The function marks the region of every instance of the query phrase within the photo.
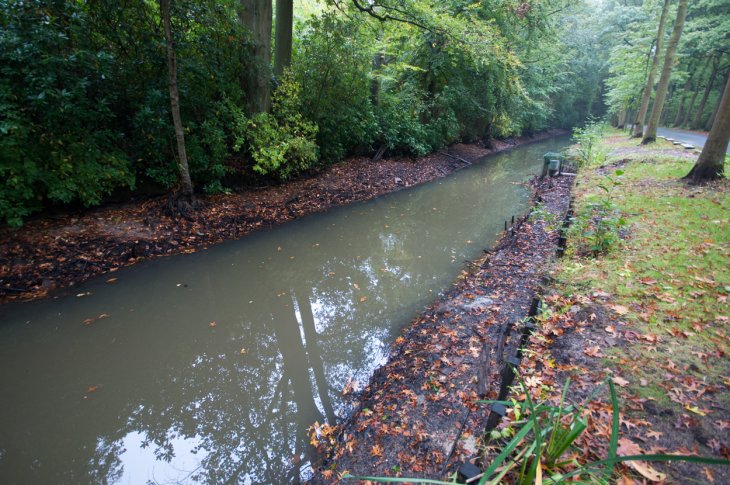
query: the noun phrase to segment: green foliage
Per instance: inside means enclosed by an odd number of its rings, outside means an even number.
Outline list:
[[[284,180],[304,171],[312,167],[318,158],[318,148],[314,139],[318,130],[315,124],[304,120],[300,110],[301,88],[288,73],[274,93],[272,113],[258,113],[247,122],[246,137],[254,164],[252,169],[257,173]]]
[[[595,256],[606,253],[615,248],[620,241],[620,229],[625,226],[626,222],[613,200],[613,191],[622,184],[618,178],[625,173],[621,170],[615,170],[615,177],[605,175],[605,181],[597,186],[602,190],[604,195],[586,205],[585,210],[578,214],[571,229],[571,239],[575,240],[578,253],[587,253]]]
[[[458,141],[481,141],[535,132],[551,126],[569,126],[600,106],[592,101],[600,88],[602,40],[592,40],[590,14],[586,4],[557,0],[521,2],[492,0],[478,3],[383,0],[364,13],[345,1],[305,8],[310,16],[297,18],[290,80],[280,80],[272,112],[245,116],[241,109],[249,104],[241,87],[247,73],[259,67],[260,60],[251,58],[251,35],[239,20],[237,0],[172,1],[171,19],[176,53],[181,112],[192,179],[197,190],[224,192],[227,180],[264,176],[284,180],[321,163],[333,163],[349,155],[367,155],[383,147],[388,153],[418,156]],[[99,204],[112,192],[142,186],[165,190],[178,184],[174,131],[171,123],[166,53],[158,2],[0,0],[0,170],[4,180],[0,188],[0,217],[17,225],[28,215],[51,204]]]
[[[74,39],[85,36],[84,27],[88,19],[81,7],[73,5],[69,14],[59,18],[29,2],[3,2],[0,23],[0,67],[3,76],[0,85],[0,174],[3,181],[0,187],[0,217],[12,225],[19,225],[23,217],[42,207],[46,201],[66,203],[77,201],[87,206],[99,203],[103,197],[118,186],[134,186],[134,177],[129,168],[128,159],[122,148],[123,135],[116,126],[116,116],[111,107],[118,101],[115,93],[108,90],[107,85],[114,69],[115,58],[88,45],[73,50]]]
[[[0,3],[0,120],[0,218],[18,226],[24,217],[52,203],[78,203],[87,206],[100,204],[107,195],[120,188],[133,188],[138,180],[150,180],[165,189],[178,183],[167,81],[167,68],[157,2],[54,2],[5,0]],[[229,111],[221,110],[221,98],[242,106],[238,74],[243,69],[238,38],[246,38],[232,14],[233,2],[174,2],[173,27],[177,37],[179,86],[191,170],[195,183],[209,191],[222,190],[221,182],[229,170],[230,147],[236,135],[231,129]]]
[[[576,148],[577,152],[576,157],[580,165],[592,165],[603,159],[601,152],[596,150],[596,146],[603,134],[605,127],[605,123],[599,120],[589,119],[583,127],[575,127],[572,134],[573,140],[577,143]]]
[[[327,162],[337,162],[348,153],[369,150],[375,138],[377,126],[370,99],[370,81],[369,72],[371,56],[367,47],[372,41],[360,24],[351,19],[331,13],[326,13],[307,22],[297,43],[298,49],[292,67],[294,78],[303,89],[301,93],[302,116],[319,126],[317,140],[323,160]]]

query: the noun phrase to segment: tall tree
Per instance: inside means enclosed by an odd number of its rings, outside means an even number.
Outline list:
[[[178,159],[178,168],[181,193],[179,195],[184,203],[189,204],[194,201],[194,196],[193,187],[190,175],[186,150],[184,131],[181,120],[179,102],[179,95],[177,81],[177,64],[174,39],[172,34],[170,14],[170,0],[160,0],[160,4],[167,49],[168,71],[168,82],[172,116],[177,145]]]
[[[688,68],[688,76],[684,86],[681,91],[680,102],[676,113],[675,118],[672,124],[674,127],[679,126],[679,123],[684,113],[685,109],[685,105],[687,100],[687,96],[693,92],[692,84],[695,71],[691,62]]]
[[[647,129],[642,140],[642,144],[652,143],[656,141],[656,134],[660,117],[661,116],[668,89],[676,52],[682,32],[687,11],[688,0],[680,0],[676,18],[672,34],[669,41],[663,67],[652,110]]]
[[[272,23],[272,0],[239,0],[238,16],[240,21],[249,31],[251,35],[251,41],[250,56],[253,61],[252,65],[244,75],[242,81],[242,86],[247,98],[247,114],[252,114],[269,111],[271,102],[270,84],[271,80],[271,45]]]
[[[724,162],[730,139],[730,76],[728,76],[723,94],[718,108],[716,117],[703,149],[696,163],[685,178],[693,182],[699,182],[722,178],[724,177]]]
[[[719,59],[715,56],[712,63],[712,69],[699,105],[691,125],[692,130],[700,127],[703,113],[717,75],[719,64]]]
[[[670,0],[664,0],[664,2],[660,16],[658,29],[656,37],[655,50],[651,66],[647,78],[646,84],[643,91],[640,108],[638,112],[633,126],[632,137],[640,138],[643,134],[644,125],[653,88],[661,54],[664,40],[666,20],[668,15]]]
[[[693,111],[694,105],[699,92],[700,80],[704,72],[709,64],[711,60],[708,56],[706,63],[696,74],[697,79],[693,82],[692,95],[690,99],[689,105],[683,115],[682,120],[675,126],[686,126]]]
[[[289,67],[291,63],[292,47],[293,4],[293,0],[276,0],[276,15],[275,48],[274,73],[276,77],[281,77],[285,69]]]

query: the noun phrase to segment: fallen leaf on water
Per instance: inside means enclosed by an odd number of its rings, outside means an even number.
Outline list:
[[[241,348],[240,350],[240,354],[243,355],[247,353],[247,350],[245,348]]]
[[[116,277],[112,277],[114,278],[110,278],[106,280],[106,283],[113,283],[117,281],[119,279]]]
[[[86,318],[82,323],[87,326],[92,324],[94,321],[94,319],[90,318]]]
[[[101,314],[96,318],[101,319],[107,318],[111,315],[104,313]]]
[[[98,390],[98,386],[94,385],[87,388],[86,393],[92,393]]]
[[[368,297],[366,296],[364,296],[359,299],[360,303],[362,303],[368,300]]]
[[[356,283],[352,285],[354,286],[354,288],[359,290],[360,288],[360,286]]]
[[[212,321],[208,324],[210,328],[215,328],[217,325],[218,324],[214,321]]]

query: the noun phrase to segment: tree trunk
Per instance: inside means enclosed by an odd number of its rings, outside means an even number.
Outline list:
[[[724,162],[726,153],[730,139],[730,86],[730,74],[727,79],[723,94],[720,102],[718,105],[717,116],[709,133],[708,138],[700,155],[695,165],[685,178],[695,183],[724,177]]]
[[[709,131],[713,125],[716,119],[720,106],[723,96],[727,89],[728,80],[730,80],[730,69],[728,69],[725,82],[723,85],[724,87],[720,94],[719,98],[712,115],[709,119],[707,124],[704,130]]]
[[[682,90],[681,100],[680,101],[673,124],[674,127],[678,126],[684,114],[688,94],[691,90],[694,73],[692,69],[693,64],[691,62],[688,68],[689,74],[686,82]]]
[[[689,105],[685,113],[679,126],[686,126],[693,111],[695,102],[697,97],[699,93],[699,77],[695,83]],[[701,75],[704,70],[704,67],[699,74]]]
[[[654,105],[651,114],[646,132],[642,140],[642,144],[652,143],[656,141],[656,133],[666,97],[677,48],[682,32],[687,11],[688,0],[680,0],[676,18],[672,34],[669,40],[668,46],[661,75],[657,89]]]
[[[671,102],[673,98],[675,90],[674,84],[670,84],[669,89],[668,87],[667,94],[665,100],[665,107],[672,103]],[[668,109],[662,109],[662,113],[660,119],[659,125],[666,126],[668,117]]]
[[[696,129],[700,126],[703,113],[708,99],[710,94],[717,74],[718,68],[718,62],[716,58],[713,61],[712,71],[711,72],[710,77],[706,86],[694,119],[691,125],[691,129]]]
[[[244,76],[242,82],[242,87],[247,97],[247,111],[248,115],[264,112],[268,112],[270,108],[271,52],[272,6],[271,0],[239,0],[238,20],[250,31],[252,38],[252,46],[249,52],[253,62],[248,71]]]
[[[181,195],[185,203],[192,203],[194,200],[193,188],[190,176],[184,136],[184,131],[181,120],[179,104],[179,95],[177,83],[175,45],[172,34],[170,15],[170,0],[160,0],[160,4],[167,47],[168,69],[168,80],[171,108],[174,128],[176,136],[178,159],[178,167],[181,190]]]
[[[653,91],[654,83],[663,44],[666,20],[669,8],[669,4],[670,0],[665,0],[660,17],[656,40],[656,49],[648,76],[646,84],[643,91],[640,108],[634,121],[632,136],[638,138],[642,137],[647,113],[652,91]]]
[[[274,74],[279,79],[283,74],[285,69],[289,67],[291,63],[292,47],[293,4],[293,0],[276,0],[276,21],[275,44],[275,51]]]

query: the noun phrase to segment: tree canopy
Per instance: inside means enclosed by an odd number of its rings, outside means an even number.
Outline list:
[[[159,2],[148,0],[140,2],[0,0],[0,218],[16,226],[32,213],[56,205],[91,206],[137,193],[153,194],[184,185],[176,140],[183,136],[193,187],[209,194],[261,182],[281,181],[349,156],[422,155],[458,141],[490,143],[492,139],[533,133],[547,128],[576,126],[588,118],[637,110],[652,51],[661,1],[463,0],[428,2],[421,0],[339,0],[295,2],[293,16],[288,2],[266,0],[170,0],[171,43],[166,42]],[[691,6],[670,87],[665,117],[680,118],[678,111],[692,111],[691,122],[709,125],[728,69],[728,0],[700,0]],[[174,128],[168,84],[168,54],[174,54],[182,131]],[[690,89],[706,91],[691,108],[679,88],[691,77]]]

